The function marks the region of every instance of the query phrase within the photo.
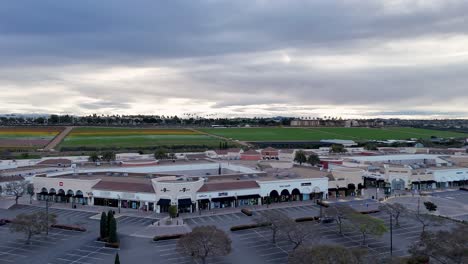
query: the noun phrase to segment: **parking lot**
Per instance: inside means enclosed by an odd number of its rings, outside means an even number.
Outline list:
[[[169,240],[163,241],[154,242],[152,246],[155,252],[158,256],[158,263],[165,264],[176,264],[197,263],[201,263],[201,261],[194,260],[190,257],[182,254],[178,251],[176,245],[178,240]],[[212,264],[223,264],[234,263],[230,262],[224,258],[218,257],[210,257],[207,259],[207,263]]]
[[[140,230],[144,227],[150,226],[153,223],[157,221],[157,219],[140,217],[126,216],[121,216],[117,218],[116,217],[118,229],[120,234],[126,235],[130,235]]]
[[[57,215],[58,219],[61,223],[68,223],[73,224],[82,222],[87,220],[92,216],[96,215],[96,213],[76,210],[70,209],[65,209],[53,208],[52,206],[48,208],[49,213]],[[22,213],[29,214],[41,211],[45,212],[46,209],[44,207],[24,205],[17,205],[12,209],[8,210],[11,215],[16,215]]]
[[[184,220],[186,224],[193,227],[196,226],[210,225],[214,225],[225,229],[230,227],[234,225],[238,225],[245,224],[253,222],[255,215],[260,214],[263,210],[258,211],[254,211],[254,215],[251,217],[247,216],[241,212],[225,214],[218,214],[198,216],[191,217]],[[278,211],[288,215],[292,218],[296,218],[310,216],[318,216],[320,211],[319,206],[313,205],[296,205],[291,207],[274,208],[266,209],[267,210]]]
[[[82,232],[71,231],[51,228],[47,237],[43,236],[33,236],[31,240],[31,244],[27,244],[23,234],[11,234],[7,225],[3,226],[0,226],[0,234],[2,238],[0,242],[0,263],[31,263],[31,260],[38,254],[48,250],[51,248],[73,239],[82,234]]]
[[[104,243],[93,240],[89,242],[60,256],[47,263],[52,264],[80,264],[101,263],[105,262],[110,263],[114,260],[117,249],[108,248],[104,247]]]

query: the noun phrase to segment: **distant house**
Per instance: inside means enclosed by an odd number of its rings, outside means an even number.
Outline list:
[[[267,160],[278,160],[279,158],[279,150],[275,149],[271,147],[267,147],[267,148],[261,150],[262,159]]]
[[[262,158],[262,154],[259,152],[255,150],[251,149],[252,150],[248,150],[240,154],[240,159],[243,160],[261,160]]]
[[[295,150],[293,149],[281,149],[279,152],[278,157],[280,161],[291,161],[291,163],[294,159],[295,154]]]
[[[239,160],[240,158],[240,154],[242,153],[242,149],[238,148],[232,148],[228,149],[224,149],[210,150],[206,152],[207,156],[211,158],[217,159],[234,160]]]

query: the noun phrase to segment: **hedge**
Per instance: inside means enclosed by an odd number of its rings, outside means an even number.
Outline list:
[[[295,222],[303,222],[314,221],[318,221],[319,219],[319,217],[317,216],[313,216],[315,217],[303,217],[297,218],[296,217]]]
[[[321,201],[318,201],[317,204],[318,205],[328,208],[329,207],[329,203]]]
[[[58,224],[54,224],[50,226],[53,228],[68,230],[73,231],[85,232],[86,230],[86,229],[82,227],[69,225]]]
[[[251,224],[241,225],[233,226],[229,229],[232,231],[237,231],[251,229],[262,227],[268,226],[272,225],[269,223],[260,223],[256,224]]]
[[[251,210],[244,208],[240,210],[242,211],[241,212],[248,216],[252,216],[253,214]]]
[[[112,248],[119,248],[120,246],[120,242],[117,242],[113,243],[107,242],[106,244],[105,242],[105,247]]]
[[[173,239],[177,239],[183,236],[185,234],[173,234],[169,235],[163,235],[155,236],[153,239],[153,241],[160,241]]]
[[[381,211],[379,210],[368,210],[370,211],[365,211],[359,212],[362,214],[366,214],[377,213]]]

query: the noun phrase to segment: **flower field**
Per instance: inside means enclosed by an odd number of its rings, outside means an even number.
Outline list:
[[[0,148],[39,148],[43,147],[49,143],[54,137],[60,133],[64,129],[61,127],[0,127]]]
[[[84,127],[80,128],[75,128],[65,139],[60,146],[64,150],[95,149],[122,149],[143,148],[158,147],[162,146],[166,147],[181,146],[206,146],[210,147],[219,145],[219,140],[201,133],[187,129],[163,129],[141,128],[107,128]]]

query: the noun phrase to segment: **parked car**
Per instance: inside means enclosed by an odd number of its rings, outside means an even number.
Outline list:
[[[332,223],[334,222],[334,218],[330,217],[325,217],[321,219],[321,223],[327,224]]]

